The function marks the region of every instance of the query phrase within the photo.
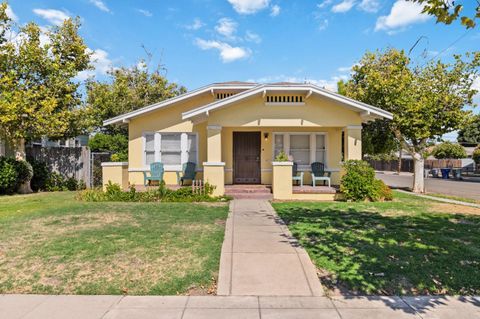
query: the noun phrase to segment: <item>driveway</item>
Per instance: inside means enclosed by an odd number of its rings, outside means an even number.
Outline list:
[[[426,193],[435,193],[466,198],[477,200],[480,200],[480,182],[476,181],[472,179],[463,181],[450,180],[445,180],[437,178],[426,178],[425,183]],[[407,187],[411,189],[413,182],[413,174],[405,173],[401,173],[401,175],[397,175],[391,172],[377,172],[376,177],[384,181],[388,185],[392,187],[403,188]]]

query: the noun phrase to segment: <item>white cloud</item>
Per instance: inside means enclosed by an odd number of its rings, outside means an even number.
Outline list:
[[[352,66],[348,66],[350,67],[339,67],[337,70],[342,73],[350,72],[352,68]]]
[[[342,79],[346,78],[343,76],[335,76],[328,80],[324,79],[316,79],[307,77],[303,78],[296,76],[288,76],[281,74],[283,75],[270,76],[254,79],[248,79],[247,82],[266,83],[284,82],[299,83],[310,83],[324,88],[336,92],[337,90],[337,82]]]
[[[91,3],[95,6],[102,11],[107,12],[111,12],[110,10],[105,3],[101,0],[90,0],[90,4]]]
[[[222,62],[227,63],[246,58],[251,55],[251,50],[239,47],[233,47],[227,43],[218,41],[210,40],[205,40],[197,38],[195,43],[200,49],[205,50],[215,49],[219,51]]]
[[[343,0],[343,1],[337,4],[332,7],[331,11],[335,13],[342,13],[347,12],[352,9],[352,8],[355,4],[355,0]]]
[[[374,13],[378,12],[379,8],[380,8],[380,4],[378,0],[362,0],[361,3],[358,4],[358,8],[366,12]]]
[[[109,53],[101,49],[92,50],[87,47],[87,52],[92,54],[90,60],[95,70],[88,70],[80,72],[75,78],[79,81],[83,81],[90,77],[97,75],[106,75],[108,71],[112,68],[113,64],[109,57],[108,58]]]
[[[323,9],[324,8],[332,3],[332,0],[325,0],[321,2],[322,3],[317,4],[317,6],[319,9]]]
[[[271,11],[270,16],[275,17],[279,15],[281,10],[281,7],[278,5],[274,5],[271,7]]]
[[[231,39],[234,38],[234,34],[236,33],[238,25],[236,22],[229,18],[221,18],[218,22],[218,23],[215,27],[215,29],[219,34]]]
[[[239,14],[253,14],[259,11],[268,7],[270,0],[228,0],[228,1]]]
[[[261,37],[257,34],[253,32],[249,31],[247,31],[245,36],[245,40],[250,42],[259,43],[262,41]]]
[[[403,29],[409,25],[424,22],[431,18],[426,14],[422,14],[422,5],[412,2],[408,2],[404,0],[397,0],[392,7],[390,12],[388,16],[380,16],[377,20],[375,28],[375,31],[383,30],[390,31],[394,30]]]
[[[153,13],[147,10],[143,9],[137,9],[138,12],[147,17],[152,17],[153,15]]]
[[[13,12],[12,8],[8,5],[7,4],[6,10],[6,14],[12,21],[17,22],[19,21],[17,20],[19,20],[17,15]]]
[[[197,30],[201,28],[205,25],[199,18],[195,18],[192,24],[190,25],[184,26],[187,28],[185,29],[193,30]]]
[[[58,10],[52,9],[33,9],[33,12],[44,19],[55,25],[60,25],[62,24],[64,20],[66,20],[70,18],[68,14],[66,12]]]

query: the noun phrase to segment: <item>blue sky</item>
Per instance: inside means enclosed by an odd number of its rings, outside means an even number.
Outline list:
[[[420,37],[423,37],[410,55],[418,64],[434,57],[448,60],[455,53],[478,50],[480,41],[480,28],[468,31],[458,23],[448,26],[436,24],[434,19],[420,13],[421,9],[418,5],[400,0],[193,0],[164,1],[160,0],[9,0],[10,14],[20,25],[32,20],[45,27],[59,23],[66,17],[80,16],[82,22],[81,33],[90,49],[94,52],[96,69],[94,73],[101,78],[111,66],[129,66],[145,56],[143,45],[154,55],[153,63],[161,62],[167,69],[167,77],[191,89],[214,82],[234,80],[251,80],[259,82],[292,81],[309,81],[334,90],[337,80],[348,76],[350,67],[359,60],[365,51],[392,47],[409,50]],[[463,11],[473,13],[474,1],[462,1],[471,4]],[[480,79],[475,84],[480,87]]]

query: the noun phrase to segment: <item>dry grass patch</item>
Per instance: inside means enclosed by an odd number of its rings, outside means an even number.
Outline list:
[[[192,290],[207,290],[215,280],[223,237],[224,225],[218,222],[226,219],[228,208],[225,204],[216,206],[196,204],[173,203],[169,204],[155,203],[81,203],[73,200],[73,194],[61,194],[57,193],[36,208],[30,207],[30,200],[42,203],[45,195],[34,195],[20,198],[0,197],[0,293],[102,294],[185,294]],[[2,209],[9,204],[11,198],[18,212]],[[6,201],[6,206],[1,207],[2,201]]]
[[[457,214],[478,215],[480,215],[480,208],[473,207],[469,206],[452,204],[446,203],[438,203],[436,202],[431,204],[428,208],[430,212],[437,212],[442,213]]]

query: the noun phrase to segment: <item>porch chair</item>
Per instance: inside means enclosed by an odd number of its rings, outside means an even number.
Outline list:
[[[301,175],[297,176],[298,174],[298,167],[297,163],[293,163],[292,170],[292,180],[296,182],[300,181],[300,186],[303,187],[303,180],[304,172],[299,172],[300,174]]]
[[[164,168],[163,163],[159,162],[155,162],[150,164],[150,172],[143,172],[144,178],[144,186],[148,186],[149,185],[151,181],[157,181],[160,183],[163,179],[164,172]],[[150,176],[148,176],[148,173],[150,173]]]
[[[312,183],[313,187],[317,186],[315,184],[317,180],[323,181],[325,185],[325,181],[329,182],[328,183],[328,187],[331,187],[331,182],[330,175],[331,177],[331,172],[325,172],[325,168],[323,163],[319,162],[315,162],[311,164]],[[327,173],[327,176],[325,176],[325,173]]]
[[[181,178],[179,172],[177,172],[177,183],[182,185],[183,186],[185,180],[194,180],[196,175],[196,164],[192,162],[188,162],[183,164],[182,169],[182,174]]]

